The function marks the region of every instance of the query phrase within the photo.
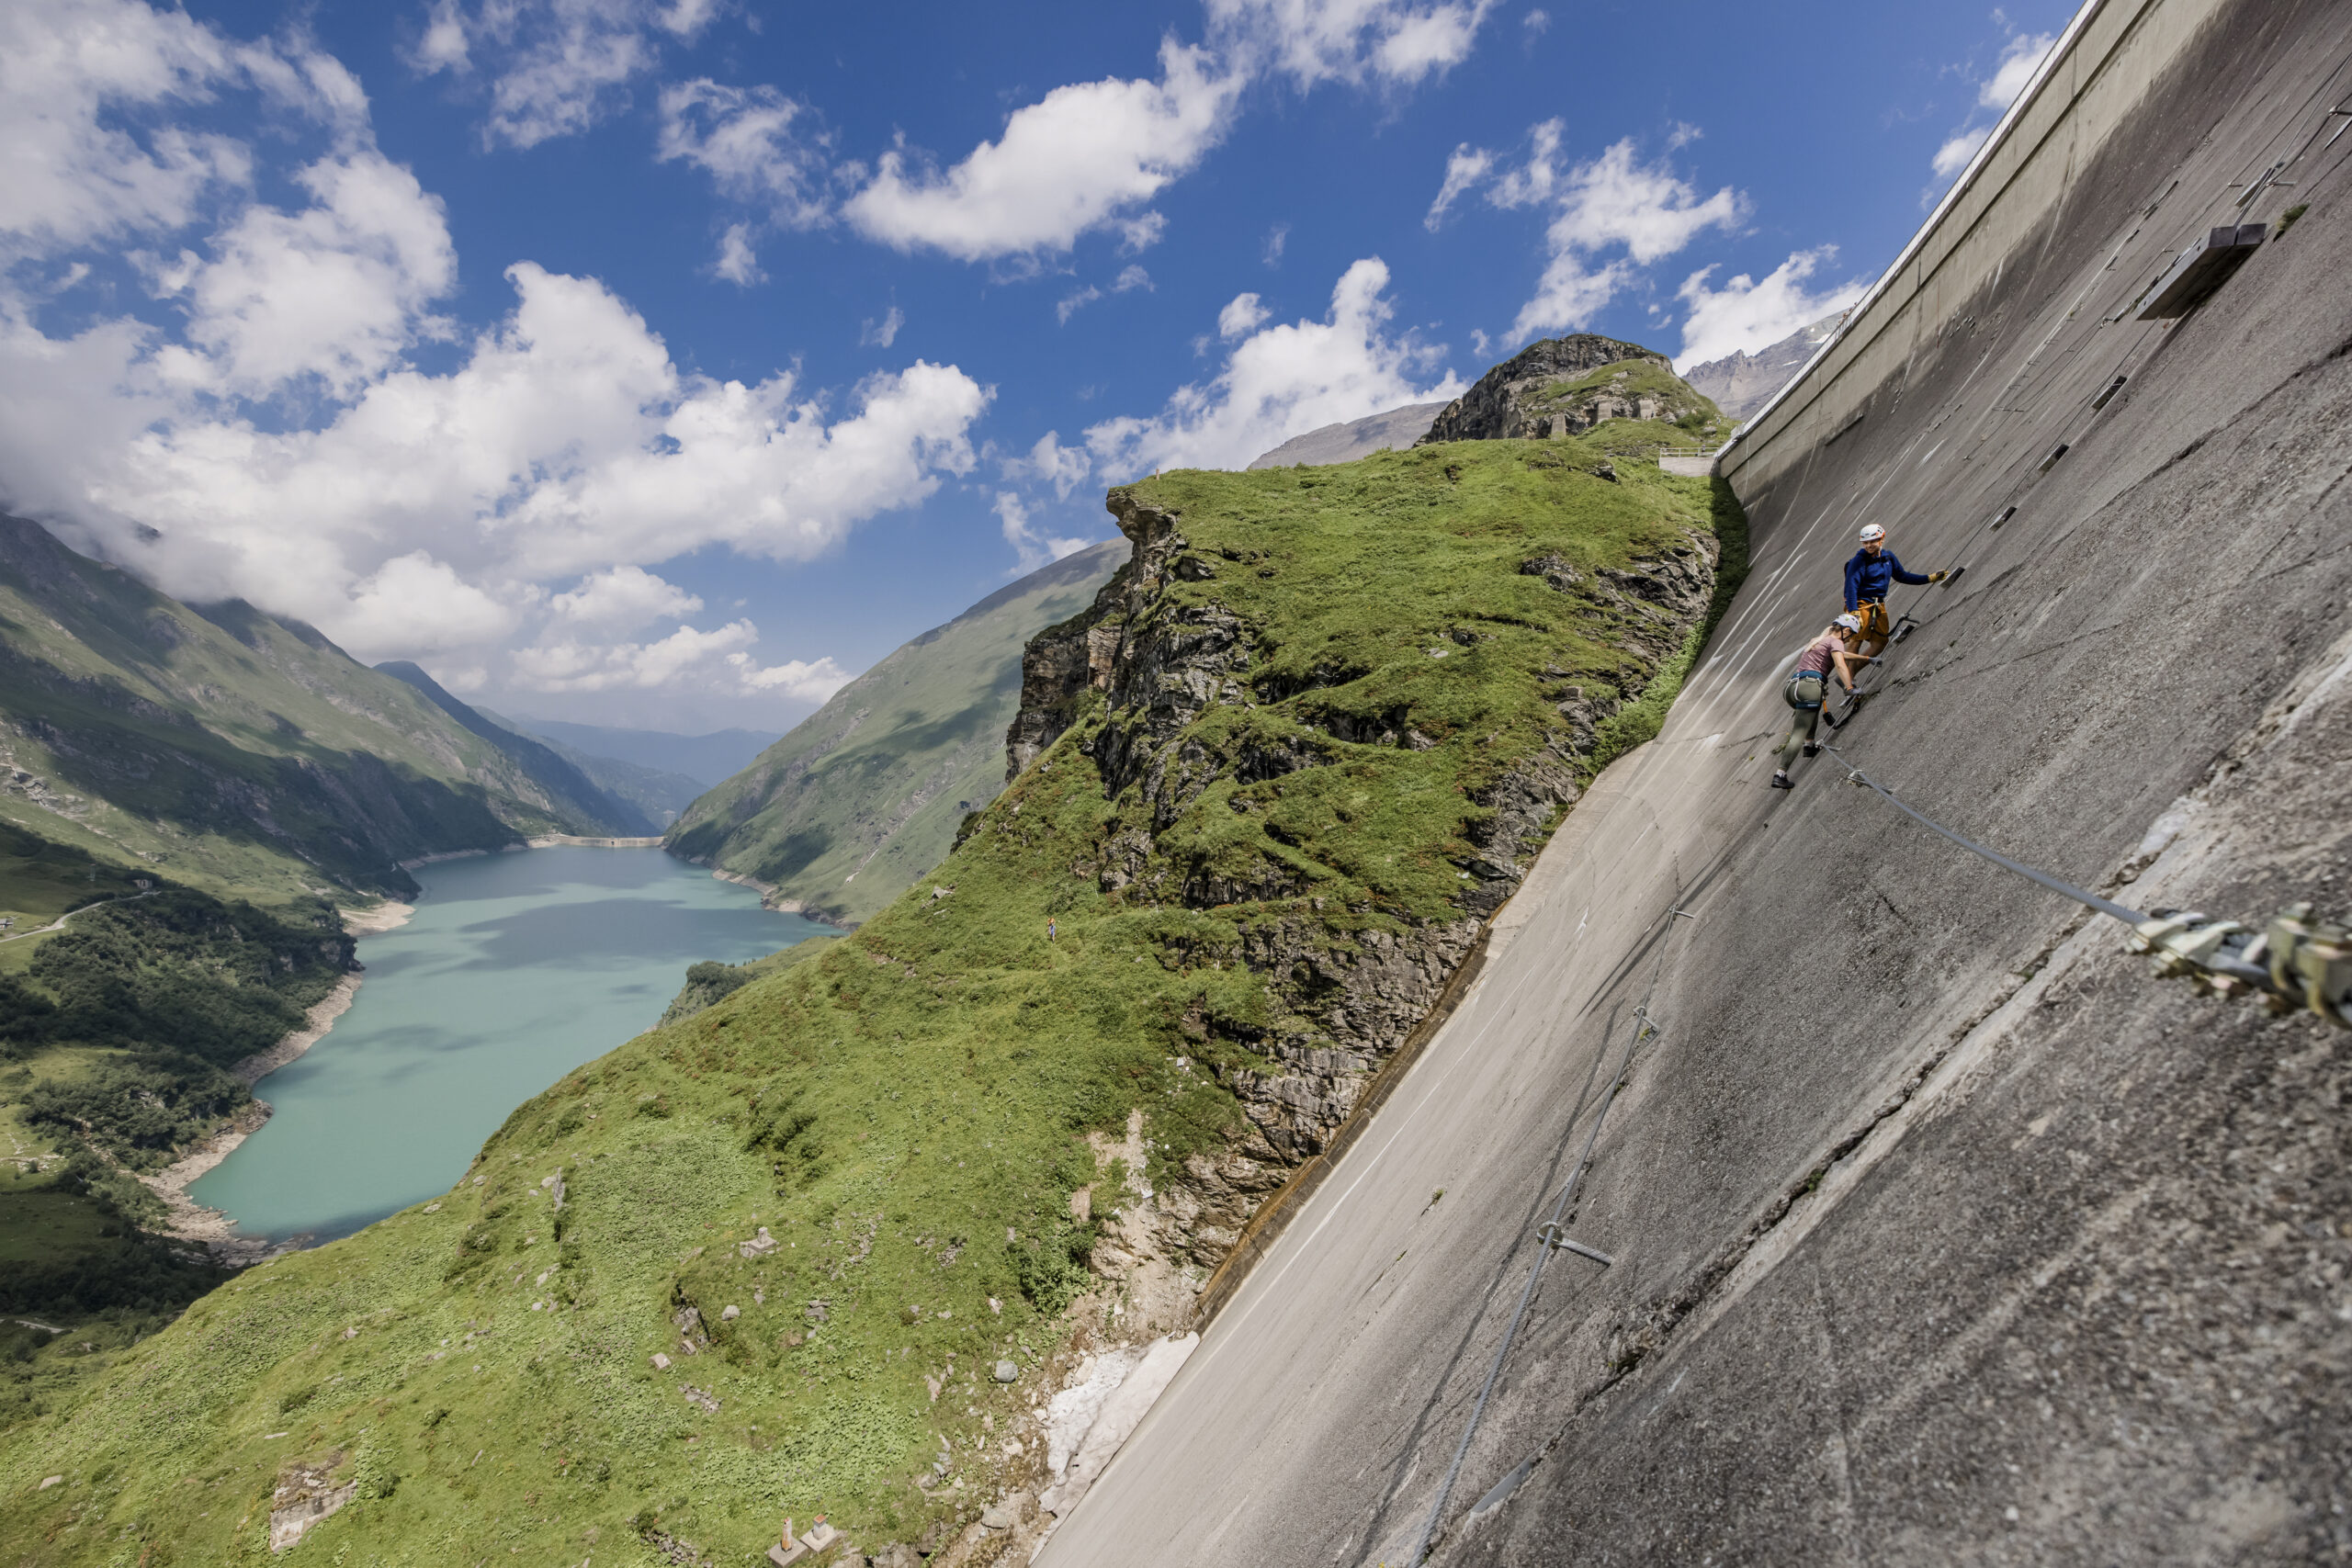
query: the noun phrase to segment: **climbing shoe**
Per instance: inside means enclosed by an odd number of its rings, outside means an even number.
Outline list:
[[[1770,782],[1770,787],[1785,790],[1793,789],[1792,781],[1785,772],[1776,772]]]
[[[1817,757],[1821,750],[1821,743],[1814,741],[1805,743],[1803,750],[1803,755],[1808,759]]]

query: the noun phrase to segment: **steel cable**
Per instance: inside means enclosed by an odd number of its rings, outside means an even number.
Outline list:
[[[1577,1161],[1554,1206],[1549,1222],[1535,1232],[1542,1243],[1508,1329],[1498,1346],[1487,1378],[1430,1511],[1407,1560],[1408,1568],[1417,1568],[1424,1560],[1452,1492],[1457,1483],[1470,1446],[1530,1305],[1547,1260],[1555,1249],[1568,1249],[1608,1263],[1605,1254],[1558,1238],[1567,1207],[1590,1166],[1600,1134],[1630,1067],[1634,1054],[1642,1043],[1659,1032],[1647,1012],[1664,967],[1674,919],[1696,918],[1679,908],[1670,908],[1663,918],[1668,925],[1649,985],[1634,1015],[1634,1024]]]
[[[1467,1454],[1553,1250],[1566,1248],[1608,1263],[1606,1256],[1559,1236],[1568,1206],[1591,1166],[1598,1139],[1639,1046],[1660,1032],[1648,1012],[1662,974],[1671,933],[1669,930],[1626,1041],[1576,1165],[1554,1205],[1548,1222],[1535,1232],[1542,1244],[1430,1511],[1406,1562],[1408,1568],[1422,1564],[1466,1460]],[[1832,742],[1822,745],[1846,766],[1850,782],[1865,786],[1932,831],[1994,863],[2136,929],[2152,917],[2014,860],[1946,827],[1917,810],[1855,765]],[[1675,908],[1664,919],[1693,918]]]
[[[1939,823],[1905,803],[1893,792],[1867,775],[1831,743],[1825,741],[1822,746],[1847,766],[1850,781],[1864,785],[1931,830],[1993,863],[2135,928],[2151,919],[2149,915],[2103,897],[2011,859]]]

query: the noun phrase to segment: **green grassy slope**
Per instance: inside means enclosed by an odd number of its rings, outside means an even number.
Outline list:
[[[1137,649],[1178,649],[1204,624],[1230,625],[1242,662],[1158,753],[1170,768],[1119,782],[1163,687],[1147,667],[1075,704],[1069,728],[984,813],[938,871],[860,929],[586,1065],[515,1111],[450,1193],[334,1244],[247,1272],[143,1343],[38,1351],[43,1414],[0,1431],[0,1556],[21,1565],[257,1562],[274,1483],[298,1465],[358,1483],[358,1496],[299,1550],[350,1563],[659,1562],[650,1542],[681,1540],[713,1563],[750,1561],[785,1514],[830,1513],[867,1551],[974,1512],[1040,1465],[1026,1411],[1076,1326],[1069,1303],[1095,1283],[1105,1213],[1120,1205],[1182,1231],[1169,1196],[1253,1134],[1243,1090],[1286,1028],[1318,1029],[1317,979],[1264,960],[1280,944],[1334,964],[1467,919],[1498,781],[1566,762],[1589,773],[1608,742],[1579,739],[1562,705],[1669,688],[1691,643],[1590,586],[1715,532],[1732,557],[1741,525],[1720,491],[1624,459],[1611,484],[1596,450],[1567,440],[1425,447],[1329,469],[1170,474],[1131,488],[1121,504],[1178,520],[1187,547],[1164,580],[1125,576],[1119,611]],[[1147,1168],[1131,1174],[1082,1139],[1120,1131],[1139,1113]],[[948,1477],[932,1492],[912,1483],[945,1448]]]
[[[280,1040],[350,969],[353,945],[331,906],[313,898],[262,909],[143,877],[0,822],[0,908],[27,910],[23,924],[66,908],[74,913],[65,929],[0,942],[0,1314],[28,1314],[80,1330],[153,1331],[227,1274],[150,1232],[164,1218],[163,1204],[126,1173],[160,1170],[188,1145],[256,1111],[248,1087],[226,1069]],[[22,1368],[0,1364],[0,1408],[24,1404]]]
[[[1019,702],[1021,645],[1038,629],[1077,612],[1125,556],[1127,546],[1118,540],[1066,558],[989,597],[956,619],[910,640],[846,687],[739,773],[691,805],[667,834],[673,851],[775,886],[775,898],[793,902],[816,918],[850,925],[872,917],[944,856],[965,815],[996,797],[1003,784],[1003,735]]]
[[[433,851],[496,847],[533,830],[572,830],[572,820],[504,752],[466,730],[409,687],[359,665],[314,631],[232,603],[196,610],[153,591],[125,572],[74,554],[31,522],[0,516],[0,818],[119,863],[160,866],[177,881],[224,895],[278,900],[311,890],[367,894],[413,889],[395,862]]]

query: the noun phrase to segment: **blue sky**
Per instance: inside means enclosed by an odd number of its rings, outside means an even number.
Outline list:
[[[381,0],[366,6],[16,0],[0,27],[0,497],[190,598],[236,594],[314,622],[366,660],[409,656],[493,707],[597,723],[786,728],[854,671],[1055,553],[1111,535],[1102,489],[1164,465],[1235,466],[1304,429],[1455,390],[1532,338],[1590,329],[1693,360],[1760,346],[1849,300],[1905,243],[2070,14],[2061,6],[1483,4],[1481,0],[1189,0],[1163,6],[812,6],[736,0]]]

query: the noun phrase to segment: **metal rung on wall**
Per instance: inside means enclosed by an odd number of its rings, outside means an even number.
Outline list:
[[[2135,317],[2141,321],[2176,319],[2184,315],[2219,289],[2265,240],[2268,226],[2259,222],[2215,227],[2200,242],[2183,250],[2165,274],[2157,279]]]

